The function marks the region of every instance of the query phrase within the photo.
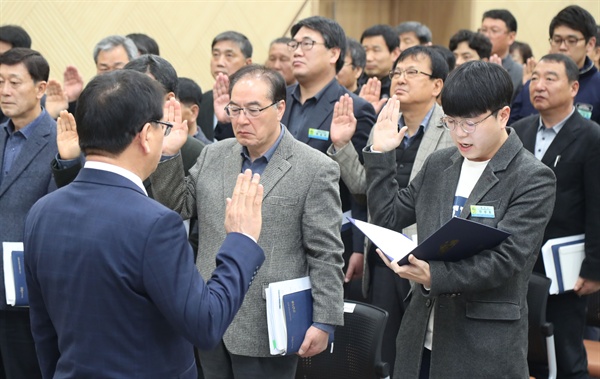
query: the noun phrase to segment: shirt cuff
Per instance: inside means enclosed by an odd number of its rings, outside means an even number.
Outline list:
[[[333,325],[321,323],[313,322],[312,326],[313,326],[321,330],[326,332],[330,335],[332,335],[333,334],[335,330],[335,326]]]

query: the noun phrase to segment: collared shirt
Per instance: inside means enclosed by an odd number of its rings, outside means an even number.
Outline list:
[[[253,162],[251,159],[247,147],[243,145],[241,153],[243,159],[241,172],[243,173],[246,169],[250,169],[253,174],[256,173],[262,175],[273,155],[283,137],[285,129],[281,123],[280,126],[280,134],[278,138],[275,142],[261,157],[257,158]]]
[[[546,128],[543,123],[542,117],[539,118],[539,122],[538,129],[536,137],[535,150],[535,157],[539,160],[541,160],[545,154],[548,148],[551,144],[566,122],[572,115],[575,110],[574,106],[569,115],[551,128]]]
[[[40,115],[27,125],[19,130],[15,131],[15,127],[11,119],[4,123],[1,127],[4,131],[1,137],[6,139],[5,147],[3,153],[2,171],[0,173],[0,183],[3,177],[7,176],[20,153],[28,138],[30,138],[38,124],[41,122],[42,118],[46,117],[47,112],[43,107]]]
[[[141,179],[141,178],[132,172],[121,167],[111,164],[103,162],[93,161],[86,161],[84,167],[89,169],[93,169],[105,171],[114,173],[123,177],[131,181],[142,190],[144,194],[148,195]]]
[[[303,127],[307,124],[308,115],[314,112],[319,101],[329,89],[333,87],[336,82],[337,84],[337,79],[334,78],[322,89],[312,97],[308,99],[302,104],[301,100],[300,85],[297,85],[294,91],[291,95],[292,99],[291,104],[288,105],[291,106],[290,115],[286,126],[294,138],[300,139],[300,133],[303,133],[307,130]]]
[[[410,136],[406,133],[402,142],[405,149],[407,149],[417,138],[419,136],[423,135],[427,129],[430,120],[432,116],[435,105],[431,107],[431,108],[425,116],[423,120],[421,121],[420,126],[416,133]],[[398,122],[399,129],[405,126],[404,116],[402,115]]]

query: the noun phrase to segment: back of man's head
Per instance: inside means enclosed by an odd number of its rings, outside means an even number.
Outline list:
[[[191,79],[183,77],[179,77],[178,80],[178,98],[181,103],[192,105],[196,105],[200,106],[202,99],[202,91],[200,86],[196,82]]]
[[[449,72],[453,70],[454,70],[456,63],[456,59],[453,53],[447,47],[439,45],[431,45],[433,46],[429,46],[429,48],[439,53],[445,60],[448,66],[448,68]]]
[[[41,81],[48,81],[49,75],[49,65],[45,58],[37,51],[26,48],[14,48],[9,50],[0,56],[0,65],[5,65],[12,66],[23,63],[34,82],[37,83]]]
[[[397,35],[399,35],[411,32],[415,34],[418,39],[420,44],[427,44],[432,42],[432,34],[430,29],[425,25],[419,22],[415,21],[406,21],[396,26]]]
[[[395,49],[399,47],[400,43],[398,37],[398,33],[392,27],[388,25],[379,24],[368,28],[362,34],[360,38],[361,44],[365,38],[370,37],[374,37],[381,36],[385,42],[389,52],[391,52]]]
[[[356,40],[352,38],[347,38],[347,54],[349,54],[351,58],[353,68],[359,68],[364,69],[366,64],[366,54],[364,49],[360,43]]]
[[[304,27],[319,32],[323,37],[326,49],[336,48],[340,49],[340,55],[335,65],[336,73],[343,67],[346,50],[346,37],[343,28],[334,20],[320,16],[312,16],[299,21],[291,29],[291,34],[293,38],[302,27]]]
[[[472,49],[476,51],[480,59],[489,59],[491,55],[492,48],[492,44],[488,38],[483,34],[474,32],[470,30],[462,29],[452,36],[449,42],[449,48],[451,51],[455,51],[461,42],[467,42],[467,45]]]
[[[176,71],[172,65],[165,59],[159,56],[150,54],[145,54],[127,63],[124,67],[124,69],[132,70],[146,74],[149,74],[162,85],[166,94],[172,92],[177,98],[178,94],[178,79]]]
[[[596,22],[593,16],[588,11],[581,7],[576,5],[571,5],[562,10],[551,20],[549,28],[549,36],[552,38],[557,27],[564,26],[574,30],[579,31],[583,34],[586,44],[591,38],[596,36]]]
[[[471,61],[462,65],[449,74],[442,91],[442,106],[446,114],[455,117],[469,118],[478,116],[489,111],[494,112],[506,106],[510,106],[513,92],[513,85],[509,73],[500,65],[482,61]]]
[[[449,67],[444,57],[434,49],[429,46],[417,45],[404,50],[400,55],[394,64],[394,69],[398,64],[398,63],[403,61],[410,57],[415,58],[427,57],[430,62],[431,74],[430,79],[440,79],[445,82],[449,72]]]
[[[98,42],[94,48],[93,55],[95,64],[98,63],[98,56],[101,51],[107,51],[112,49],[118,46],[123,46],[127,54],[130,61],[138,57],[139,53],[137,47],[134,42],[130,39],[126,37],[119,35],[112,35],[102,39],[100,42]]]
[[[132,33],[125,36],[132,40],[138,49],[139,55],[150,54],[156,55],[160,55],[159,51],[159,47],[157,43],[154,39],[147,35],[142,33]]]
[[[27,48],[31,48],[31,39],[29,35],[21,26],[15,25],[2,25],[0,28],[0,41],[10,44],[12,48],[22,47]]]
[[[494,9],[486,11],[483,15],[482,21],[487,18],[502,20],[506,25],[508,32],[517,32],[517,23],[516,19],[511,12],[505,9]]]
[[[117,156],[127,148],[146,123],[152,120],[161,120],[164,106],[163,90],[160,84],[146,75],[132,70],[117,70],[106,74],[95,76],[88,84],[79,97],[75,115],[80,146],[84,154],[112,155]]]
[[[247,77],[260,79],[269,85],[269,94],[270,100],[274,103],[286,99],[286,83],[282,75],[278,72],[263,65],[251,64],[241,68],[230,77],[229,93],[230,97],[235,86],[242,79]]]
[[[238,32],[234,31],[226,31],[217,35],[213,40],[211,44],[211,50],[218,42],[225,41],[231,41],[236,43],[239,47],[241,51],[245,58],[252,58],[253,51],[253,47],[248,38],[244,35]]]

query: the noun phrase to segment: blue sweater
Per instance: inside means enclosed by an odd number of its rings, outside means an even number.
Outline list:
[[[579,90],[575,98],[575,105],[580,104],[585,104],[593,106],[592,111],[591,119],[600,125],[600,74],[589,57],[586,57],[584,65],[579,71]],[[528,81],[517,95],[513,101],[511,109],[511,113],[508,125],[512,124],[518,120],[533,114],[539,113],[533,106],[530,101],[529,91],[530,81]]]

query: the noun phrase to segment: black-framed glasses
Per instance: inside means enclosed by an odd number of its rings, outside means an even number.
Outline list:
[[[262,112],[267,109],[279,103],[279,100],[273,103],[264,107],[260,108],[256,106],[246,107],[241,107],[229,104],[224,108],[226,112],[229,117],[237,117],[241,114],[242,110],[247,118],[255,118],[259,117]]]
[[[325,45],[325,43],[323,42],[318,42],[311,39],[306,38],[301,41],[292,40],[287,43],[288,49],[289,50],[293,52],[294,51],[300,46],[303,51],[307,51],[312,49],[313,48],[315,44],[320,44]]]
[[[164,136],[168,136],[170,133],[174,125],[172,123],[163,121],[155,120],[151,120],[148,122],[153,123],[155,123],[160,125],[163,126],[164,132]]]
[[[450,131],[454,131],[458,125],[465,133],[470,134],[475,133],[477,125],[481,124],[490,117],[498,112],[501,108],[492,112],[480,121],[463,120],[459,121],[451,117],[445,115],[441,119],[442,125],[443,123],[444,128]]]
[[[405,70],[393,70],[389,72],[389,78],[393,80],[398,79],[403,75],[408,79],[412,79],[416,78],[419,74],[422,74],[427,76],[431,78],[433,74],[429,74],[416,69],[407,69]]]
[[[569,47],[573,47],[577,45],[579,41],[584,40],[585,40],[585,37],[581,38],[576,38],[578,37],[571,36],[564,38],[563,38],[559,36],[555,36],[551,38],[550,37],[549,41],[551,45],[556,46],[561,46],[563,42]]]

